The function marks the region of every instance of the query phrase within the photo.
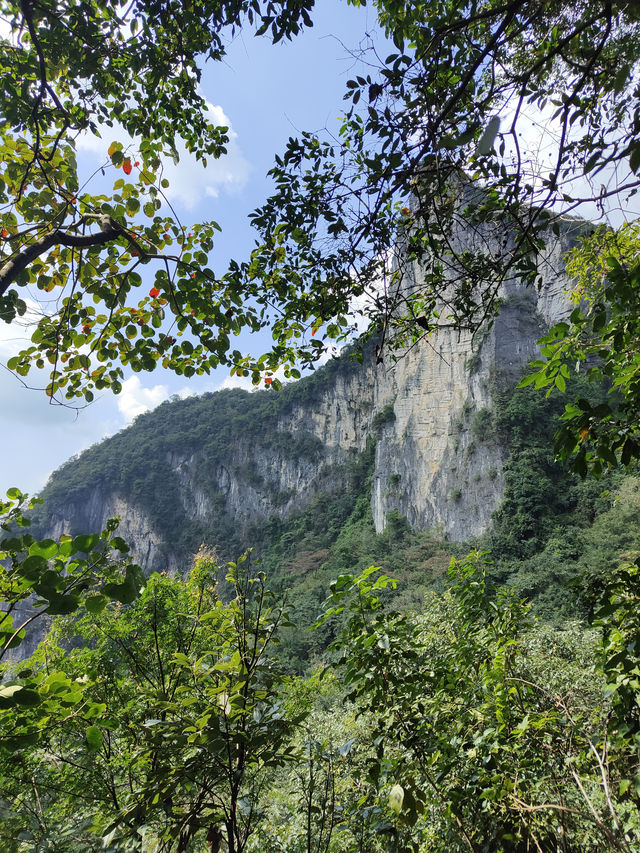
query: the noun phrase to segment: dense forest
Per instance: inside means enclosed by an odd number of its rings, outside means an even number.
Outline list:
[[[164,162],[180,160],[179,147],[202,166],[226,155],[230,129],[215,122],[201,87],[204,69],[225,60],[227,45],[240,33],[285,43],[313,25],[314,0],[82,1],[2,0],[0,43],[0,320],[12,327],[29,322],[30,339],[5,365],[25,384],[40,376],[50,402],[85,406],[104,390],[119,394],[126,377],[162,367],[185,379],[223,367],[264,390],[254,395],[221,394],[213,424],[200,424],[209,401],[194,399],[162,407],[77,462],[75,470],[114,481],[185,550],[184,572],[144,575],[113,520],[102,531],[80,530],[49,537],[30,522],[38,504],[14,487],[0,503],[0,848],[3,853],[545,853],[633,853],[640,848],[640,307],[640,229],[632,222],[640,178],[640,12],[636,2],[601,0],[372,0],[375,21],[390,48],[386,58],[364,34],[337,126],[291,136],[271,168],[272,195],[249,216],[256,238],[252,250],[217,274],[210,265],[217,222],[181,223],[168,200]],[[341,488],[322,493],[292,516],[275,515],[239,533],[221,511],[208,528],[185,526],[166,499],[176,486],[161,459],[190,432],[219,460],[235,429],[260,435],[294,399],[302,405],[343,361],[301,385],[283,385],[362,333],[376,363],[432,342],[443,326],[455,334],[482,335],[499,314],[506,287],[539,285],[542,259],[565,220],[587,209],[603,220],[566,259],[572,281],[568,316],[542,335],[539,355],[516,388],[495,388],[492,406],[472,413],[474,447],[504,448],[504,496],[486,533],[476,541],[449,543],[439,530],[415,531],[397,511],[377,533],[370,514],[370,482],[377,427],[341,471]],[[82,134],[112,137],[103,164],[83,175],[75,149]],[[65,465],[47,491],[49,501],[85,495],[86,482]],[[49,632],[32,657],[20,656],[27,629],[46,621]],[[305,439],[284,445],[289,453],[312,457],[318,446]],[[271,335],[261,355],[245,340],[266,329]],[[178,411],[162,437],[153,427]],[[471,244],[458,242],[461,224],[474,235]]]

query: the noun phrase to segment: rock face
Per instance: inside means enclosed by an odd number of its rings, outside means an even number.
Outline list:
[[[159,555],[163,549],[164,542],[161,534],[155,530],[152,521],[141,507],[125,499],[117,493],[105,490],[100,486],[95,486],[88,492],[88,498],[80,503],[73,501],[53,508],[49,533],[52,538],[59,538],[63,533],[74,532],[81,530],[98,531],[103,529],[108,519],[116,517],[120,518],[118,534],[134,547],[136,562],[150,570],[160,565]]]
[[[206,525],[221,512],[240,530],[275,515],[283,517],[306,506],[316,493],[344,487],[347,463],[364,450],[369,436],[377,439],[370,506],[377,531],[383,530],[389,512],[398,511],[417,529],[437,528],[451,540],[464,540],[484,532],[502,495],[504,451],[486,436],[494,389],[516,382],[545,328],[568,314],[567,280],[562,259],[585,225],[567,221],[542,266],[538,291],[507,281],[502,289],[503,306],[492,328],[473,337],[444,328],[394,361],[387,359],[379,366],[371,354],[361,365],[344,358],[327,369],[321,393],[307,394],[310,380],[300,380],[298,389],[288,389],[288,403],[281,407],[267,435],[248,437],[241,431],[231,436],[222,455],[211,457],[195,440],[185,446],[164,450],[165,489],[173,494],[175,513],[192,524]],[[81,499],[72,496],[48,508],[50,533],[57,535],[66,530],[99,529],[110,516],[121,516],[120,534],[133,545],[135,557],[146,570],[179,567],[185,559],[167,539],[165,530],[141,504],[127,497],[115,483],[102,480],[86,487]],[[420,273],[414,269],[407,272],[414,282]],[[188,400],[169,405],[186,405]]]

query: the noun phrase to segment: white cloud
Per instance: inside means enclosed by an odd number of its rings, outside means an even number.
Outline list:
[[[23,348],[29,345],[30,336],[22,329],[17,329],[15,323],[9,324],[0,321],[0,359],[4,361],[16,354]]]
[[[139,415],[156,407],[169,398],[169,391],[167,385],[156,385],[151,388],[144,387],[136,375],[122,382],[122,390],[117,399],[118,409],[123,416],[127,425]]]
[[[316,367],[320,367],[335,358],[340,356],[341,353],[345,346],[329,345],[328,344],[327,348],[318,359],[316,362]]]
[[[215,390],[223,390],[235,388],[239,388],[250,392],[256,388],[252,382],[251,376],[243,376],[231,375],[224,379],[220,386]]]
[[[206,167],[187,151],[184,145],[178,141],[176,147],[179,157],[178,165],[171,160],[165,161],[163,165],[163,177],[169,181],[169,187],[164,192],[169,201],[181,203],[187,210],[192,210],[205,198],[218,198],[221,191],[230,194],[240,192],[246,185],[250,172],[250,165],[243,155],[230,122],[222,107],[207,102],[207,110],[210,121],[217,126],[229,127],[227,153],[218,159],[208,158]],[[126,147],[131,146],[135,147],[135,141],[117,124],[112,128],[105,128],[101,138],[89,133],[82,134],[77,141],[77,148],[95,154],[102,163],[108,159],[107,149],[114,138]]]
[[[232,375],[227,377],[219,384],[206,383],[198,386],[185,386],[177,390],[170,389],[167,384],[159,384],[152,387],[145,387],[138,376],[134,375],[122,382],[122,391],[116,398],[118,409],[124,421],[124,426],[129,425],[137,416],[153,409],[167,400],[178,398],[183,399],[205,393],[234,388],[240,388],[247,391],[263,389],[264,385],[254,386],[250,377]],[[273,374],[282,381],[286,383],[282,369]]]

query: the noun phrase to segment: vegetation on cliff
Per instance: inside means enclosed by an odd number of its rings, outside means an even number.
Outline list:
[[[274,494],[275,484],[265,481],[256,467],[256,459],[260,459],[266,471],[273,459],[317,461],[322,458],[323,446],[314,434],[301,428],[293,432],[277,429],[278,422],[296,409],[303,410],[319,400],[340,376],[348,375],[359,368],[359,361],[346,353],[295,385],[286,386],[277,394],[264,391],[248,392],[236,389],[166,402],[154,410],[138,416],[133,425],[69,461],[55,472],[40,496],[45,504],[35,511],[36,527],[45,530],[50,528],[52,515],[70,505],[80,509],[92,499],[108,493],[120,496],[130,505],[143,509],[152,528],[162,532],[173,553],[194,554],[203,541],[216,548],[222,559],[232,559],[251,543],[259,546],[264,537],[259,524],[250,525],[252,535],[229,514],[220,480],[228,468],[236,466],[230,473],[260,491],[265,490],[272,504],[292,496]],[[181,503],[177,461],[190,463],[193,456],[193,463],[188,465],[189,488],[198,490],[210,504],[205,520],[199,521]],[[349,473],[336,474],[340,483],[348,481]],[[87,521],[81,515],[75,523],[86,527]]]

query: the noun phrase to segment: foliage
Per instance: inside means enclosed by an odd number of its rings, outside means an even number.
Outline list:
[[[603,670],[588,673],[594,640],[576,629],[563,634],[532,625],[525,604],[505,591],[494,594],[486,584],[486,565],[482,555],[474,554],[451,566],[453,589],[441,597],[431,596],[423,615],[392,613],[382,607],[380,593],[391,583],[387,577],[373,578],[374,569],[336,580],[325,619],[348,606],[349,620],[342,635],[343,677],[353,696],[373,713],[379,750],[369,766],[369,778],[385,781],[394,833],[389,849],[405,851],[519,850],[566,851],[633,850],[638,841],[637,798],[624,778],[637,768],[637,755],[629,755],[630,737],[609,736]]]
[[[471,432],[473,439],[479,442],[488,442],[493,436],[493,419],[491,410],[484,408],[475,412],[471,426]]]
[[[74,613],[79,610],[100,613],[111,600],[127,604],[136,598],[144,582],[140,567],[124,558],[130,547],[116,533],[118,519],[111,519],[100,534],[63,535],[58,539],[36,540],[26,529],[30,523],[23,513],[26,506],[33,507],[33,502],[14,488],[8,492],[8,499],[0,505],[0,525],[5,534],[0,541],[0,662],[11,657],[11,653],[24,641],[28,629],[39,619]],[[70,681],[63,672],[53,670],[34,672],[26,666],[16,674],[6,662],[0,669],[0,749],[16,750],[25,745],[36,742],[53,716],[74,712],[74,706],[87,701],[81,686]]]
[[[550,535],[568,521],[583,497],[579,479],[568,472],[565,466],[556,462],[552,449],[553,435],[559,425],[564,403],[562,396],[558,392],[544,399],[542,394],[531,389],[521,389],[496,394],[495,428],[499,442],[509,451],[504,467],[504,497],[494,516],[493,528],[490,538],[492,550],[501,557],[526,558],[541,550]],[[591,488],[596,493],[603,492],[603,486]]]
[[[640,730],[640,635],[637,616],[640,591],[640,557],[632,562],[625,562],[611,572],[605,583],[592,591],[594,600],[593,623],[602,628],[602,638],[600,666],[607,679],[607,692],[612,704],[612,737],[624,742],[631,741],[636,764],[635,787],[640,794],[640,741],[638,737]]]
[[[376,431],[383,427],[385,424],[392,423],[395,421],[394,401],[389,403],[380,410],[375,416],[372,422],[373,431]]]
[[[599,229],[569,256],[568,271],[577,278],[574,293],[575,306],[568,321],[556,324],[542,340],[542,359],[532,363],[533,369],[521,383],[564,390],[572,372],[583,371],[593,386],[609,388],[609,397],[594,404],[585,394],[567,405],[555,441],[556,453],[563,459],[571,459],[573,468],[583,476],[588,472],[597,477],[608,467],[627,466],[640,457],[640,443],[637,426],[640,413],[639,377],[640,373],[640,319],[637,296],[640,279],[638,257],[640,230],[636,223],[614,231]]]
[[[498,441],[508,452],[503,471],[505,496],[493,516],[492,529],[482,538],[483,546],[491,549],[495,564],[490,571],[494,580],[515,587],[532,605],[536,614],[560,624],[564,618],[586,617],[588,608],[585,590],[599,578],[606,576],[619,561],[630,556],[640,545],[636,535],[638,519],[637,481],[622,470],[609,471],[598,480],[577,476],[566,463],[555,459],[552,449],[553,436],[560,426],[565,402],[563,394],[557,389],[545,398],[541,391],[529,387],[495,393],[493,419]],[[592,385],[582,377],[572,377],[566,389],[569,395],[588,398],[595,407],[606,395],[606,391]]]
[[[235,595],[228,604],[221,603],[214,586],[218,568],[210,555],[201,551],[186,582],[154,574],[139,599],[127,607],[110,608],[72,623],[58,623],[30,664],[36,672],[56,665],[73,680],[86,680],[85,692],[100,710],[92,719],[77,713],[58,727],[48,728],[43,746],[24,755],[21,763],[3,766],[4,787],[15,790],[10,819],[20,826],[35,790],[43,812],[37,835],[24,836],[26,844],[54,844],[58,825],[73,821],[78,827],[78,849],[187,851],[206,840],[219,847],[223,838],[229,851],[241,852],[260,819],[257,800],[274,768],[294,757],[290,739],[302,715],[288,714],[282,703],[282,681],[268,654],[286,617],[280,608],[271,609],[262,574],[252,574],[247,556],[228,566],[228,577]]]
[[[233,262],[220,278],[207,266],[217,223],[184,227],[165,211],[162,157],[176,156],[176,140],[203,162],[224,152],[226,129],[214,126],[198,87],[203,63],[224,58],[226,37],[247,26],[277,42],[312,25],[310,0],[204,0],[192,9],[145,3],[68,5],[53,10],[28,3],[4,2],[3,17],[12,29],[0,44],[6,83],[2,93],[2,230],[4,247],[0,277],[1,314],[8,323],[27,309],[21,288],[32,284],[45,310],[30,345],[11,365],[23,377],[33,365],[50,370],[49,394],[91,400],[96,389],[120,389],[124,365],[138,371],[160,364],[188,376],[225,364],[258,382],[262,373],[275,386],[274,368],[284,365],[286,375],[299,376],[299,362],[313,364],[334,340],[350,337],[355,297],[370,296],[361,311],[386,341],[412,341],[443,323],[476,328],[496,311],[498,291],[506,276],[535,279],[537,254],[554,220],[554,204],[576,209],[581,202],[635,191],[640,158],[634,118],[638,108],[634,84],[638,61],[637,11],[633,5],[584,0],[579,5],[484,1],[471,7],[452,1],[375,2],[378,19],[395,48],[385,60],[369,52],[370,73],[347,82],[347,107],[337,134],[323,138],[310,132],[291,139],[272,169],[276,192],[252,215],[260,240],[249,260]],[[79,133],[103,134],[119,126],[136,140],[130,151],[114,141],[103,170],[119,172],[110,194],[77,174],[74,145]],[[544,113],[552,107],[559,145],[549,172],[538,174],[521,140],[522,128],[531,113]],[[273,332],[273,347],[258,359],[232,349],[232,336],[266,326]],[[421,261],[421,283],[400,287],[404,265]],[[461,219],[475,232],[468,244],[448,238]],[[608,186],[607,171],[614,167],[628,170],[624,185]],[[140,299],[141,268],[154,269],[153,287]],[[572,179],[586,176],[602,186],[581,192]],[[46,305],[48,292],[59,294],[59,310]],[[506,221],[514,237],[503,241]]]
[[[452,593],[427,592],[426,608],[420,605],[419,586],[391,599],[388,579],[376,582],[370,569],[359,579],[343,573],[379,554],[388,571],[414,584],[451,548],[407,532],[401,518],[379,537],[372,531],[367,496],[367,465],[354,466],[350,516],[335,515],[331,533],[324,523],[338,508],[339,497],[319,496],[320,504],[272,531],[265,559],[282,589],[295,589],[296,611],[307,621],[330,574],[342,574],[332,586],[334,615],[305,646],[317,657],[326,641],[343,633],[344,677],[353,705],[330,675],[287,681],[286,695],[276,670],[274,684],[285,722],[309,714],[304,726],[286,737],[291,759],[268,770],[260,765],[246,777],[255,821],[246,848],[329,853],[470,849],[464,831],[479,851],[484,844],[508,851],[537,839],[543,850],[555,850],[561,825],[566,850],[624,849],[625,835],[635,840],[637,750],[633,741],[637,704],[633,567],[612,575],[600,599],[613,605],[602,616],[602,647],[597,672],[591,671],[600,638],[566,622],[561,631],[533,624],[518,597],[490,589],[485,572],[497,573],[474,558],[458,562]],[[180,758],[208,711],[202,706],[219,708],[208,669],[199,682],[197,662],[210,651],[210,629],[221,642],[220,620],[205,613],[217,601],[212,585],[217,570],[206,557],[186,588],[179,580],[153,576],[139,601],[118,612],[110,609],[67,625],[67,651],[60,625],[47,645],[44,659],[82,693],[63,726],[46,726],[42,748],[24,748],[2,770],[5,799],[4,827],[11,838],[30,831],[34,839],[59,835],[61,851],[84,850],[118,821],[117,850],[134,843],[133,826],[144,827],[146,843],[176,843],[182,830],[185,849],[199,850],[213,824],[196,803],[202,780],[216,779],[216,792],[229,790],[210,761],[217,741],[209,737],[204,755]],[[616,502],[602,497],[593,529],[585,528],[583,554],[575,555],[573,573],[601,547],[595,566],[610,566],[617,548],[634,549],[638,495],[627,479]],[[535,431],[535,395],[521,390],[494,421],[519,441]],[[283,662],[291,670],[293,657],[306,647],[279,624]],[[304,548],[325,543],[324,563],[305,569]],[[548,548],[568,548],[558,529],[548,542]],[[41,806],[40,823],[33,814],[33,778]],[[100,731],[103,749],[89,750],[88,729],[97,744]],[[119,808],[116,814],[109,783],[115,779]],[[193,617],[194,601],[205,595],[200,617]],[[192,662],[182,667],[173,652],[177,650]],[[161,670],[171,687],[172,695],[163,693]],[[601,580],[593,579],[594,597],[604,588]],[[405,611],[407,602],[421,608],[417,614]],[[192,835],[186,830],[187,814],[192,814]]]
[[[239,354],[231,351],[230,337],[247,328],[254,331],[263,325],[258,312],[231,280],[219,281],[207,264],[217,226],[214,221],[186,227],[174,217],[164,192],[169,185],[163,174],[162,158],[178,160],[177,143],[202,162],[224,155],[228,128],[217,126],[199,89],[203,63],[224,58],[226,39],[244,25],[269,34],[274,42],[291,38],[310,24],[310,0],[206,0],[188,8],[176,3],[66,2],[56,7],[8,0],[2,4],[3,33],[0,50],[4,84],[0,93],[2,167],[0,171],[0,317],[8,324],[27,312],[26,291],[37,300],[37,321],[31,344],[9,364],[22,377],[34,367],[49,369],[48,396],[91,401],[97,389],[120,390],[125,365],[135,371],[152,370],[158,363],[188,377],[237,360]],[[92,175],[79,174],[75,152],[76,141],[81,134],[129,136],[133,141],[127,149],[116,139],[109,147],[107,161]],[[144,268],[154,271],[148,295],[140,292]],[[110,193],[98,175],[115,177]]]
[[[308,678],[292,681],[288,693],[287,702],[297,708],[304,708],[309,714],[297,736],[299,761],[282,769],[264,798],[265,818],[247,849],[260,853],[265,850],[286,853],[332,853],[362,849],[373,852],[381,850],[374,827],[385,819],[381,807],[362,808],[363,797],[371,792],[371,783],[366,777],[366,762],[375,752],[370,729],[371,719],[356,705],[345,701],[344,690],[337,677],[327,668],[321,667]]]
[[[337,139],[293,138],[272,171],[276,193],[252,216],[261,239],[250,259],[217,278],[208,265],[216,223],[185,227],[166,213],[162,161],[180,140],[200,160],[223,153],[226,129],[214,127],[197,88],[202,62],[224,56],[224,35],[247,22],[277,41],[310,25],[309,2],[201,2],[193,6],[151,3],[44,6],[4,3],[13,34],[0,42],[3,67],[0,191],[0,317],[8,323],[26,313],[25,288],[40,295],[42,312],[28,349],[9,363],[23,377],[34,367],[49,370],[48,395],[92,400],[95,390],[119,390],[125,369],[152,370],[158,363],[188,377],[221,364],[275,386],[274,368],[299,376],[299,362],[313,364],[331,341],[349,337],[354,299],[361,297],[377,347],[410,343],[444,323],[476,329],[496,312],[498,291],[507,276],[534,281],[537,255],[553,226],[555,202],[581,203],[568,181],[619,166],[629,172],[628,184],[595,191],[593,198],[638,188],[637,8],[598,0],[564,3],[377,2],[377,12],[396,48],[377,71],[347,83],[347,108]],[[395,512],[381,537],[372,530],[367,492],[372,446],[347,471],[345,493],[321,497],[288,523],[270,519],[264,538],[265,564],[279,564],[281,589],[309,564],[300,610],[311,612],[329,571],[337,574],[321,635],[300,656],[310,657],[341,629],[344,679],[356,707],[333,695],[343,714],[296,733],[311,704],[289,691],[269,652],[287,621],[245,559],[228,567],[232,598],[224,604],[214,587],[217,565],[204,553],[187,583],[153,576],[141,595],[137,567],[120,568],[109,549],[127,551],[111,524],[101,535],[40,541],[21,531],[23,497],[16,491],[2,508],[10,530],[2,543],[3,653],[22,639],[17,609],[35,592],[36,615],[74,613],[0,693],[2,745],[0,823],[14,850],[136,850],[250,849],[251,844],[301,851],[624,850],[638,844],[638,564],[635,557],[610,574],[593,595],[600,650],[596,669],[585,676],[594,638],[571,625],[564,635],[533,625],[518,595],[490,589],[482,555],[475,554],[452,567],[452,592],[429,595],[424,613],[395,612],[386,593],[396,582],[364,567],[379,555],[400,575],[409,553],[430,581],[438,576],[443,546],[412,535],[404,518]],[[630,228],[613,239],[601,233],[571,261],[583,288],[569,322],[552,329],[532,383],[564,390],[574,361],[613,390],[606,402],[583,395],[567,411],[557,447],[584,474],[640,456],[637,434],[637,233]],[[506,574],[524,556],[523,583],[539,587],[595,554],[595,533],[580,546],[559,535],[561,521],[571,517],[575,541],[602,508],[613,532],[597,560],[607,563],[611,549],[638,544],[620,532],[632,501],[617,506],[554,466],[546,444],[552,421],[536,439],[525,393],[494,414],[477,413],[473,437],[510,434],[506,501],[496,518],[495,542]],[[145,506],[179,546],[208,534],[174,516],[170,494],[179,488],[165,454],[203,449],[202,482],[226,462],[230,435],[238,429],[259,442],[266,461],[240,473],[262,488],[270,452],[286,449],[293,459],[322,454],[311,436],[264,438],[293,400],[293,390],[279,398],[226,395],[210,418],[202,401],[185,401],[165,438],[156,428],[168,409],[141,418],[132,455],[122,435],[81,463],[74,496],[86,496],[89,482],[108,481]],[[79,176],[73,146],[80,132],[104,133],[116,123],[137,140],[129,150],[113,141],[103,170],[116,178],[108,195]],[[549,101],[561,132],[556,160],[548,174],[532,176],[518,137],[528,110],[544,112]],[[231,336],[272,323],[273,348],[257,360],[232,349]],[[234,549],[242,537],[210,494],[222,518],[212,539]],[[301,389],[311,399],[338,364]],[[140,295],[143,267],[155,271],[149,295]],[[53,492],[71,494],[64,472]],[[422,267],[419,280],[403,273],[414,263]],[[451,237],[460,221],[469,224],[463,238]],[[383,409],[373,426],[380,428],[393,413]]]

